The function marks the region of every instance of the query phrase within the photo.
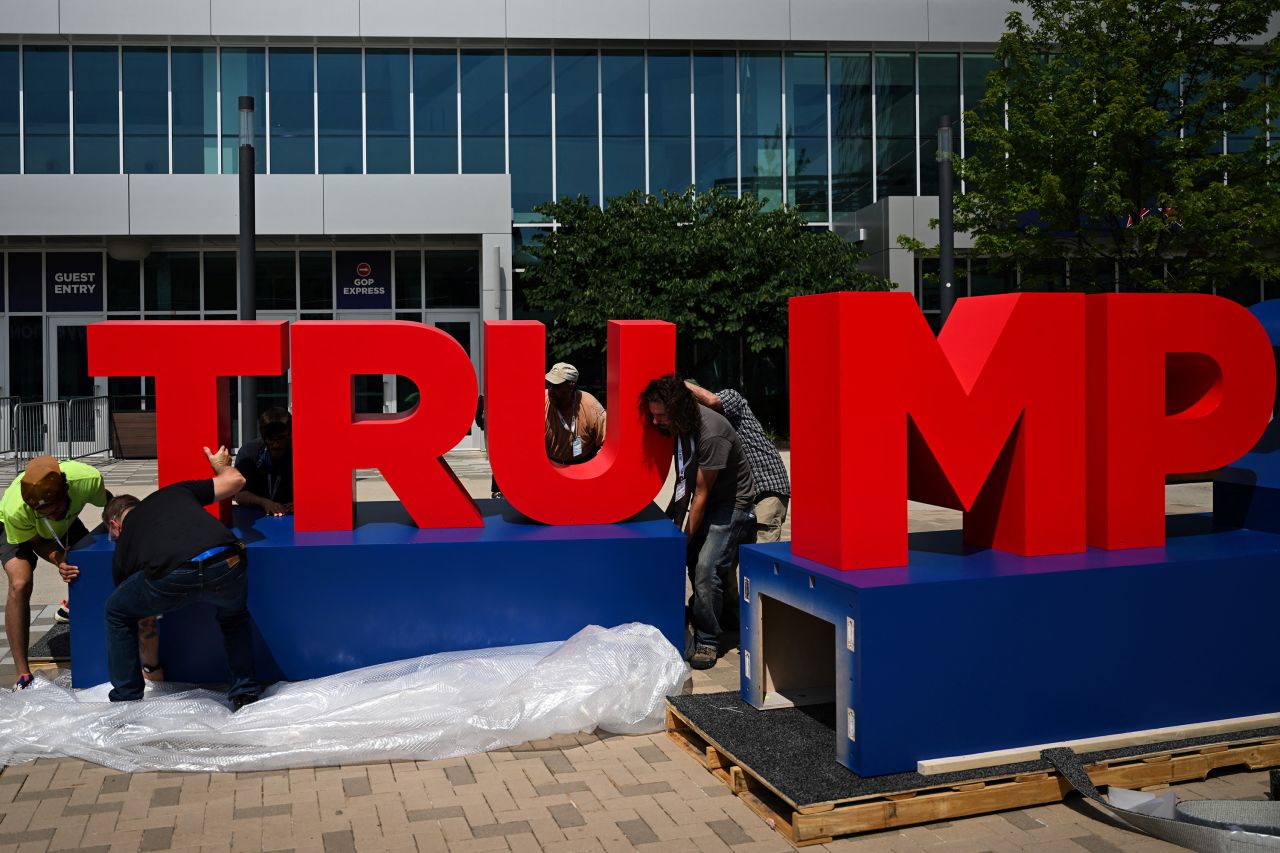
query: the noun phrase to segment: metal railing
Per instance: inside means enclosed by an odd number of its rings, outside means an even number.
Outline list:
[[[60,459],[74,459],[109,454],[110,448],[109,397],[103,396],[72,398],[67,400],[20,403],[13,407],[11,426],[9,432],[16,471],[21,471],[30,460],[40,455],[50,455]]]
[[[14,452],[14,410],[21,399],[17,397],[7,396],[0,398],[0,459],[9,459]]]

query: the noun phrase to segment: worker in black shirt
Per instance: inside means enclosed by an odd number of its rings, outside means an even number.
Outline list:
[[[235,467],[246,477],[246,485],[235,498],[240,505],[261,507],[267,515],[278,516],[292,514],[294,501],[291,432],[291,414],[281,407],[271,407],[259,416],[259,433],[262,440],[245,442],[235,457]]]
[[[203,507],[235,496],[243,487],[246,479],[233,465],[225,446],[212,453],[203,448],[215,475],[210,480],[194,480],[168,485],[142,500],[126,495],[111,499],[104,513],[110,535],[116,542],[112,573],[117,586],[105,605],[109,677],[113,686],[109,695],[112,701],[141,700],[144,686],[138,654],[137,637],[139,619],[201,601],[213,604],[222,633],[231,676],[229,699],[236,710],[258,699],[261,688],[254,678],[252,639],[247,602],[247,560],[244,547],[226,527]]]

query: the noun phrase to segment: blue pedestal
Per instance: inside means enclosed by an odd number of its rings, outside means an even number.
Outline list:
[[[249,604],[254,623],[258,675],[265,680],[300,680],[438,652],[562,640],[589,624],[610,626],[633,621],[656,625],[677,648],[684,648],[685,537],[655,507],[628,522],[612,525],[550,527],[522,518],[503,501],[478,501],[485,518],[484,528],[427,530],[415,528],[400,503],[359,503],[356,529],[347,532],[295,533],[290,518],[266,518],[257,510],[236,508],[236,532],[247,543],[250,562]],[[73,681],[77,688],[107,682],[103,605],[113,586],[110,569],[115,545],[99,535],[74,552],[82,576],[70,588],[75,618],[72,634]],[[228,678],[220,634],[209,606],[193,605],[160,620],[162,659],[169,681],[222,682]]]
[[[742,606],[743,700],[759,708],[765,702],[765,666],[783,682],[814,678],[812,661],[834,663],[825,685],[835,687],[838,761],[861,776],[915,770],[917,761],[1042,743],[1280,711],[1280,669],[1275,666],[1274,604],[1280,600],[1280,535],[1246,530],[1211,534],[1209,518],[1170,519],[1170,525],[1196,528],[1172,532],[1165,548],[1026,558],[995,551],[964,554],[958,531],[913,536],[909,567],[845,572],[792,556],[789,543],[744,546],[740,563],[747,599]],[[834,645],[797,654],[795,637]]]

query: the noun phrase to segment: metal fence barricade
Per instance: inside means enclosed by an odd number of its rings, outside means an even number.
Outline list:
[[[14,453],[14,407],[19,403],[19,398],[10,396],[0,397],[0,459],[8,460]]]
[[[40,455],[49,455],[60,459],[75,459],[109,454],[110,448],[109,399],[104,397],[74,398],[68,400],[21,403],[14,407],[11,430],[15,470],[21,471],[30,460]]]

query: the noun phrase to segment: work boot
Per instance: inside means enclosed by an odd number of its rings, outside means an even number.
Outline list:
[[[689,662],[692,668],[696,670],[706,670],[715,666],[718,657],[717,648],[713,646],[697,645]]]

